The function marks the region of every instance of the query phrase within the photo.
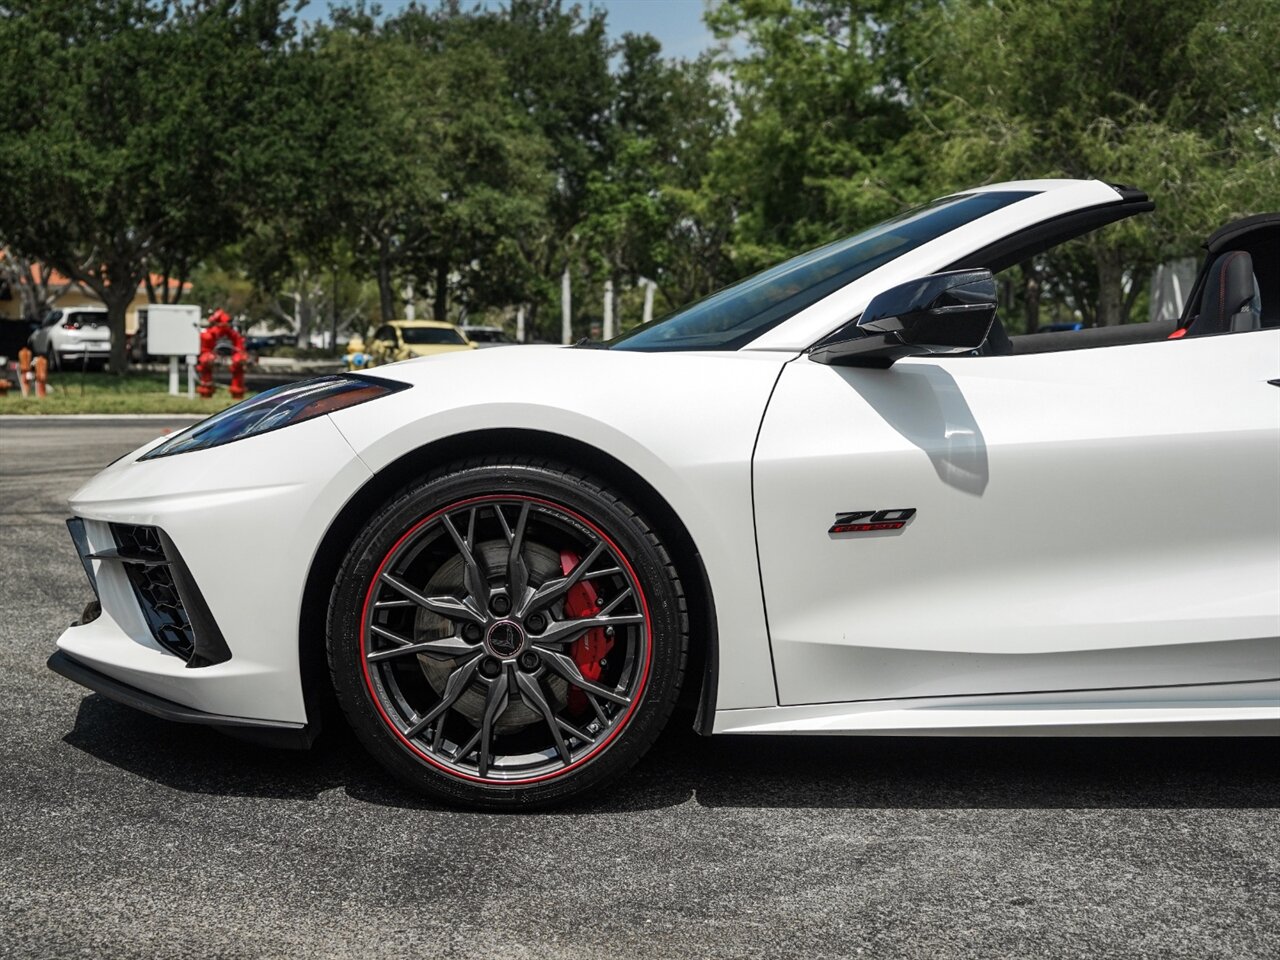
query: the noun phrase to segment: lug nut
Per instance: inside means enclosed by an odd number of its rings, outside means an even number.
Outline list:
[[[464,639],[473,643],[478,642],[481,638],[482,631],[479,625],[474,623],[468,623],[463,628],[462,634]]]
[[[485,676],[491,678],[497,677],[501,671],[501,664],[496,660],[492,658],[487,658],[480,664],[480,672]]]
[[[530,672],[536,670],[539,665],[540,661],[539,657],[531,651],[527,651],[520,656],[519,661],[520,666],[525,670]]]
[[[504,615],[510,611],[510,600],[504,595],[498,595],[493,598],[491,602],[491,608],[496,615]]]
[[[526,624],[529,631],[535,633],[540,633],[546,628],[546,618],[541,614],[533,614],[527,620]]]

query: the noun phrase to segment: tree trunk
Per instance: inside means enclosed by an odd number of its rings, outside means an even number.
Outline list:
[[[384,239],[380,247],[377,271],[377,281],[379,293],[381,320],[385,323],[396,319],[395,302],[390,267],[388,245]]]
[[[1132,313],[1134,305],[1146,286],[1150,283],[1149,277],[1145,283],[1139,283],[1137,279],[1137,270],[1131,273],[1132,281],[1129,291],[1124,296],[1121,308],[1121,323],[1129,323],[1132,319]]]
[[[1040,307],[1041,289],[1038,273],[1034,261],[1028,260],[1021,265],[1024,282],[1023,300],[1024,306],[1024,319],[1025,333],[1033,334],[1038,332],[1040,319]]]
[[[1099,326],[1113,326],[1123,322],[1122,312],[1123,296],[1123,271],[1119,254],[1115,251],[1103,249],[1099,251],[1096,257],[1098,276],[1098,289],[1097,322]]]
[[[448,263],[442,262],[436,265],[433,298],[433,318],[437,321],[446,321],[448,314]]]
[[[309,348],[314,317],[310,281],[305,274],[299,280],[296,307],[298,348]]]
[[[127,371],[128,357],[126,346],[126,317],[128,305],[133,298],[120,295],[115,292],[115,288],[109,288],[104,301],[107,308],[108,324],[111,337],[109,368],[112,373],[122,376]]]

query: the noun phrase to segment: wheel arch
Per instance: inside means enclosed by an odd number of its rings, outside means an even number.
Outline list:
[[[693,712],[694,730],[705,735],[712,731],[718,679],[718,635],[714,601],[709,579],[697,547],[686,526],[666,500],[646,479],[622,461],[590,444],[563,435],[528,429],[485,429],[445,437],[409,451],[377,472],[352,496],[330,523],[311,562],[302,597],[298,632],[300,676],[309,719],[335,716],[336,705],[328,675],[325,647],[329,596],[343,559],[359,532],[362,523],[396,492],[433,467],[461,459],[495,453],[549,457],[577,466],[612,484],[629,497],[660,534],[673,559],[688,599],[689,655],[686,677],[698,677],[698,684],[687,683],[679,702]]]

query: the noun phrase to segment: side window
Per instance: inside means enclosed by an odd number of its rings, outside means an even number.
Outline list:
[[[1183,256],[1169,256],[1157,264],[1125,264],[1121,258],[1109,262],[1105,246],[1097,244],[1100,233],[1070,241],[996,274],[1001,304],[999,319],[1012,341],[1013,353],[1033,353],[1246,332],[1280,326],[1280,232],[1273,215],[1263,215],[1223,227],[1206,245],[1215,252],[1206,257],[1203,248],[1188,248]]]
[[[1193,248],[1183,257],[1171,257],[1161,264],[1129,263],[1107,251],[1106,232],[1121,226],[1117,224],[1066,242],[996,273],[1000,305],[998,323],[1009,340],[1008,349],[983,352],[1036,353],[1115,346],[1164,340],[1177,329],[1178,318],[1193,287],[1198,266]]]
[[[374,339],[390,345],[395,345],[397,341],[396,333],[393,327],[389,325],[384,325],[375,332]]]
[[[1161,268],[1108,262],[1106,257],[1095,253],[1097,239],[1111,227],[1059,245],[996,274],[1001,304],[1000,317],[1008,333],[1013,336],[1083,331],[1088,329],[1158,321],[1169,323],[1175,321],[1183,303],[1152,302],[1152,283]],[[1180,264],[1184,281],[1194,277],[1194,265]],[[1183,288],[1183,296],[1190,291],[1189,284]]]

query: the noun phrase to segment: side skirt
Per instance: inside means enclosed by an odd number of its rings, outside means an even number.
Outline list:
[[[716,712],[713,733],[874,735],[885,736],[1100,736],[1280,736],[1280,679],[1195,686],[909,699],[724,710]]]

